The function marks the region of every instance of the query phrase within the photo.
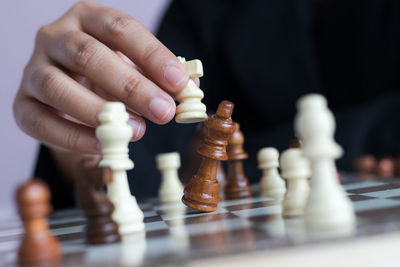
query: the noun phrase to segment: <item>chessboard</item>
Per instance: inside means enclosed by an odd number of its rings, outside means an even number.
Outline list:
[[[400,178],[359,177],[349,174],[342,174],[343,185],[353,203],[357,216],[357,228],[355,233],[343,236],[332,233],[313,235],[306,231],[300,217],[283,218],[281,204],[269,198],[260,196],[257,186],[253,186],[253,198],[222,200],[215,212],[206,213],[188,208],[181,203],[161,204],[156,198],[138,202],[144,213],[145,233],[126,235],[121,243],[102,245],[88,245],[84,243],[83,231],[86,220],[79,209],[59,211],[52,214],[49,219],[49,224],[54,235],[60,240],[63,253],[62,266],[206,266],[242,265],[247,264],[264,266],[271,263],[281,266],[291,266],[303,259],[306,263],[312,258],[314,266],[333,266],[343,261],[352,266],[349,262],[359,263],[367,260],[367,266],[389,266],[377,258],[378,252],[390,253],[397,250],[400,242]],[[17,251],[23,232],[20,221],[3,223],[0,226],[0,266],[16,266]],[[354,255],[358,255],[355,259],[349,261]],[[396,258],[394,253],[391,258]]]

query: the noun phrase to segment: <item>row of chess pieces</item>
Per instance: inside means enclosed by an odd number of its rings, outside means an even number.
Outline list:
[[[354,161],[354,168],[358,173],[362,175],[366,175],[382,177],[396,177],[400,176],[400,157],[394,157],[390,156],[382,157],[378,158],[370,154],[356,158]]]
[[[265,172],[261,181],[261,191],[274,199],[283,199],[284,214],[292,216],[303,216],[307,226],[323,231],[337,228],[353,230],[355,226],[355,216],[351,202],[338,182],[335,161],[342,153],[341,147],[334,142],[335,121],[324,97],[315,93],[303,97],[297,102],[298,113],[295,119],[295,134],[302,140],[303,148],[293,148],[283,152],[280,159],[283,177],[288,180],[288,189],[286,194],[286,187],[278,172],[279,160],[278,152],[272,148],[261,149],[258,155],[260,167]],[[102,160],[98,162],[90,158],[83,161],[80,167],[80,178],[76,180],[76,190],[80,205],[87,219],[84,235],[87,244],[101,244],[119,242],[123,236],[144,231],[143,214],[130,190],[126,172],[135,166],[129,157],[128,145],[134,132],[127,123],[129,116],[123,103],[117,102],[107,102],[99,116],[100,125],[96,130],[96,135],[102,145]],[[188,207],[206,212],[215,211],[220,200],[220,191],[217,175],[221,161],[229,160],[228,180],[224,190],[226,198],[242,198],[251,196],[250,186],[243,170],[242,160],[246,159],[247,155],[243,149],[243,135],[240,131],[239,126],[232,121],[233,103],[228,101],[221,101],[215,115],[207,117],[205,106],[200,102],[204,94],[191,79],[187,86],[176,98],[181,102],[177,107],[176,121],[180,123],[192,123],[204,121],[205,133],[202,144],[197,151],[202,158],[197,171],[183,189],[177,177],[171,179],[165,178],[159,193],[168,199],[167,194],[179,199]],[[19,263],[24,264],[43,262],[58,262],[61,257],[58,241],[49,232],[46,216],[50,212],[49,191],[43,183],[33,180],[20,187],[17,193],[17,200],[21,217],[24,224],[25,232],[19,251]],[[157,156],[158,169],[163,169],[164,176],[171,177],[176,176],[177,154]],[[186,61],[180,58],[186,67],[191,78],[202,77],[201,61]],[[311,190],[308,184],[308,177],[312,179]]]

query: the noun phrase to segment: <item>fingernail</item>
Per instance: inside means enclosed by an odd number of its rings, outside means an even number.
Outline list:
[[[170,113],[172,108],[172,105],[164,99],[156,97],[158,98],[154,98],[150,103],[149,107],[151,112],[154,116],[160,120],[164,120]]]
[[[189,76],[184,72],[175,66],[173,65],[169,65],[165,68],[164,73],[164,77],[168,83],[172,86],[183,86],[184,81],[186,84]]]
[[[133,139],[137,140],[137,139],[140,135],[141,133],[141,129],[142,127],[141,123],[137,122],[136,120],[130,119],[129,119],[127,123],[132,127],[133,131]]]

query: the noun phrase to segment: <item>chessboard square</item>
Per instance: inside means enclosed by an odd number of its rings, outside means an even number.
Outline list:
[[[149,217],[157,216],[158,215],[156,211],[152,210],[150,211],[143,211],[144,218]]]
[[[149,222],[145,224],[145,226],[146,232],[151,231],[161,230],[165,230],[169,228],[168,227],[165,221],[156,221],[154,222]]]
[[[215,221],[203,223],[193,224],[186,225],[186,229],[190,236],[199,235],[209,233],[211,233],[228,232],[239,229],[247,228],[251,227],[251,223],[249,221],[236,218],[238,219],[234,219],[219,221]]]
[[[216,214],[229,212],[227,210],[221,207],[218,207],[216,211],[206,213],[202,211],[194,210],[196,209],[187,208],[187,210],[185,214],[177,214],[169,213],[169,212],[165,210],[160,214],[163,220],[165,221],[174,219],[187,218],[194,217],[198,217],[206,215],[211,215]]]
[[[84,228],[84,226],[83,225],[79,225],[77,226],[71,226],[62,228],[52,229],[51,230],[52,233],[57,236],[62,235],[75,233],[79,232],[79,233],[83,232]]]
[[[384,185],[387,183],[376,181],[360,181],[362,182],[357,182],[353,183],[345,184],[342,185],[344,189],[348,191],[351,190],[366,188],[370,187],[374,187]]]
[[[400,206],[400,200],[376,198],[372,199],[371,199],[359,201],[353,203],[355,211],[358,213],[359,212],[381,209],[389,208],[393,207]]]
[[[352,202],[353,200],[353,202],[360,201],[370,199],[375,199],[375,198],[367,196],[354,194],[355,195],[348,195]]]
[[[361,195],[367,196],[379,198],[384,198],[395,197],[400,196],[400,188],[393,188],[395,189],[390,189],[382,191],[372,192],[364,193]]]
[[[228,220],[238,218],[237,216],[231,213],[227,212],[223,213],[211,214],[204,214],[203,216],[189,217],[185,217],[184,220],[184,224],[187,225],[194,224],[198,224],[210,222]],[[165,222],[169,225],[177,225],[183,220],[182,219],[176,218],[172,219]]]
[[[153,216],[145,217],[143,221],[145,222],[143,223],[148,223],[152,222],[163,221],[163,220],[161,216],[157,214],[158,215]]]
[[[258,208],[243,210],[236,211],[232,211],[232,213],[238,216],[243,218],[247,218],[256,216],[267,215],[273,214],[282,213],[282,206],[280,205],[274,205],[270,206]]]
[[[240,205],[225,206],[224,208],[229,211],[233,211],[253,209],[257,208],[266,207],[270,206],[277,205],[277,202],[273,200],[268,200],[270,201],[261,201],[252,203],[238,204]]]
[[[400,185],[395,185],[387,183],[386,184],[378,186],[368,187],[357,189],[348,190],[348,192],[358,194],[368,195],[365,193],[373,193],[382,192],[388,190],[396,189],[396,188],[400,189]]]
[[[220,202],[219,205],[220,206],[225,208],[226,207],[238,205],[253,203],[255,202],[268,201],[272,200],[272,198],[268,197],[261,197],[261,196],[259,197],[246,198],[231,200],[225,200]]]

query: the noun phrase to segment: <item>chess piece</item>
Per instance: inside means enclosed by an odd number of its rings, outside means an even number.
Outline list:
[[[284,180],[280,176],[278,172],[279,162],[279,152],[275,148],[271,147],[267,147],[260,150],[257,155],[258,161],[258,165],[259,169],[263,170],[263,175],[260,181],[260,191],[261,195],[266,197],[270,197],[276,200],[282,200],[286,191],[286,186]]]
[[[204,96],[203,91],[194,83],[193,78],[198,78],[203,76],[203,70],[202,65],[200,60],[195,60],[187,61],[181,57],[177,58],[184,64],[187,71],[189,75],[189,81],[185,88],[179,93],[175,96],[176,100],[180,102],[176,109],[176,114],[175,121],[178,123],[194,123],[203,121],[207,120],[206,107],[201,101]]]
[[[156,159],[157,168],[158,168],[162,174],[162,180],[159,191],[159,197],[162,203],[179,201],[181,199],[183,192],[183,187],[181,182],[178,176],[178,170],[180,166],[180,156],[178,152],[174,152],[170,153],[157,154]]]
[[[189,207],[203,211],[216,211],[219,200],[219,195],[218,184],[216,177],[219,161],[229,159],[226,150],[227,141],[229,137],[235,129],[231,116],[233,109],[233,103],[228,101],[222,101],[219,105],[216,114],[211,117],[204,123],[207,128],[207,135],[204,140],[204,144],[198,148],[198,152],[202,157],[201,164],[197,172],[192,178],[189,183],[184,189],[184,195],[182,198],[183,203]]]
[[[118,230],[118,225],[113,221],[111,217],[114,210],[114,206],[109,200],[105,191],[106,185],[112,181],[112,176],[110,168],[101,168],[97,167],[97,160],[85,159],[80,165],[80,169],[81,177],[75,181],[76,185],[76,191],[80,206],[81,206],[87,219],[87,223],[85,229],[85,241],[89,244],[105,244],[117,242],[121,240]]]
[[[50,199],[50,192],[47,186],[39,180],[35,179],[27,182],[18,188],[16,195],[16,199],[18,206],[18,210],[24,226],[25,232],[20,245],[18,253],[18,263],[21,265],[55,265],[61,262],[62,256],[60,249],[60,245],[57,239],[51,234],[46,217],[51,212]]]
[[[281,170],[281,174],[288,182],[288,190],[283,201],[283,216],[295,216],[302,215],[306,204],[310,189],[308,179],[311,175],[311,172],[308,159],[304,156],[302,151],[298,148],[292,148],[285,151],[281,154],[280,162]]]
[[[389,157],[383,157],[378,161],[376,170],[376,174],[381,177],[394,177],[395,175],[395,162],[393,158]]]
[[[144,230],[143,213],[138,206],[135,197],[131,195],[127,178],[126,171],[134,168],[133,162],[129,158],[128,144],[132,136],[133,132],[132,128],[127,123],[129,117],[122,102],[107,102],[104,106],[102,111],[99,116],[101,124],[96,130],[96,134],[102,145],[102,149],[103,157],[99,164],[100,167],[109,167],[112,172],[112,182],[108,185],[108,189],[107,193],[110,200],[114,205],[115,209],[112,216],[113,220],[119,225],[119,231],[121,235],[140,231]]]
[[[289,148],[301,148],[302,146],[301,140],[299,138],[295,137],[290,141]]]
[[[354,167],[357,172],[363,175],[370,175],[375,174],[377,167],[377,161],[375,157],[371,155],[365,155],[361,157],[355,159],[354,163]]]
[[[240,129],[240,125],[237,123],[235,123],[235,130],[228,140],[227,152],[228,154],[228,176],[227,183],[225,189],[225,197],[228,199],[233,199],[251,197],[251,189],[247,178],[244,173],[242,160],[247,159],[249,155],[243,150],[244,137]]]
[[[309,159],[311,166],[311,191],[304,212],[305,221],[307,228],[313,231],[333,231],[337,229],[346,232],[352,232],[355,227],[355,215],[352,204],[342,187],[338,182],[335,163],[335,159],[339,158],[342,154],[342,148],[334,141],[335,120],[330,110],[328,109],[326,100],[323,96],[316,94],[312,94],[301,97],[297,104],[298,112],[295,119],[295,125],[296,135],[302,139],[304,155]]]

